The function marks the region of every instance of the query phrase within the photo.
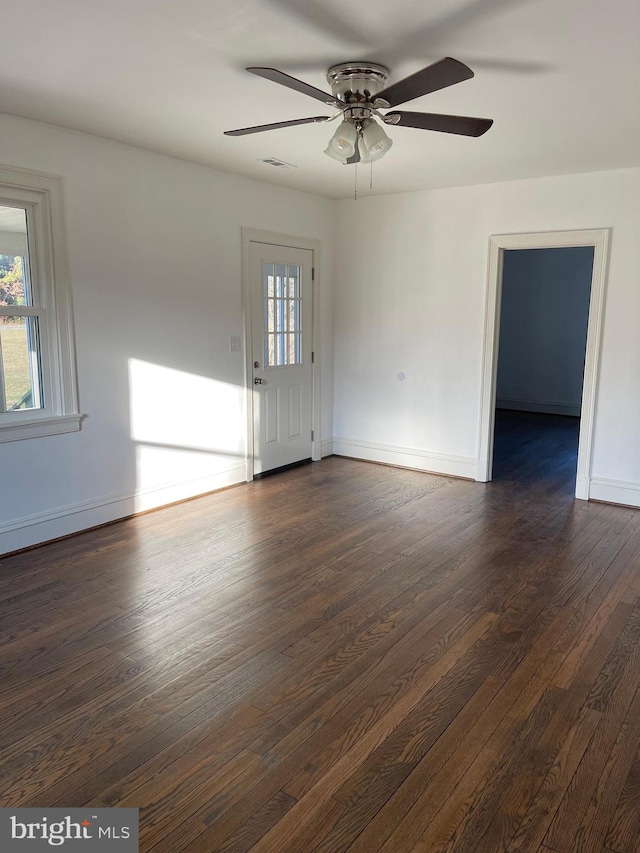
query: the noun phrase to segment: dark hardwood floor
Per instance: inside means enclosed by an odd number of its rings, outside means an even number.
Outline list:
[[[539,489],[544,481],[555,495],[573,497],[575,488],[580,419],[576,417],[498,409],[496,413],[495,428],[493,479],[502,483],[532,484]]]
[[[4,559],[0,565],[0,672],[0,806],[140,806],[141,850],[270,853],[444,851],[491,853],[637,853],[640,847],[640,512],[572,499],[572,466],[546,442],[517,431],[506,442],[497,481],[487,485],[333,458]]]

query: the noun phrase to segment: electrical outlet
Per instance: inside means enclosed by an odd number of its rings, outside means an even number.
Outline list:
[[[241,341],[241,337],[237,336],[229,336],[229,352],[241,352],[242,348]]]

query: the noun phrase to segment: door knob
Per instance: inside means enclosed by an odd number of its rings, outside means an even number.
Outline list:
[[[259,377],[255,377],[253,381],[255,385],[259,385],[263,384],[263,379]]]

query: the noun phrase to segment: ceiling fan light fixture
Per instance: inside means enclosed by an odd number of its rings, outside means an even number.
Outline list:
[[[393,108],[406,102],[449,87],[473,77],[473,71],[463,63],[450,57],[446,57],[387,87],[389,70],[384,66],[369,62],[347,62],[332,66],[326,74],[332,90],[330,94],[274,68],[268,67],[248,67],[248,71],[338,109],[333,115],[323,115],[240,128],[224,132],[229,136],[238,136],[320,122],[332,121],[342,115],[341,125],[329,141],[324,154],[343,164],[356,164],[362,161],[370,163],[383,157],[393,144],[383,129],[385,124],[472,137],[482,136],[493,124],[492,119],[407,111],[395,111],[382,115],[379,110]]]
[[[371,162],[371,158],[369,152],[364,143],[361,136],[358,140],[358,150],[360,162]]]
[[[360,155],[363,160],[374,161],[379,159],[384,156],[391,147],[393,142],[387,135],[381,125],[371,118],[365,122],[363,129],[359,146]]]
[[[329,146],[323,151],[323,153],[344,165],[347,163],[347,157],[334,150]]]
[[[352,121],[344,120],[337,129],[335,133],[329,142],[328,146],[324,153],[333,158],[343,163],[355,153],[355,149],[358,139],[358,132],[356,126]]]

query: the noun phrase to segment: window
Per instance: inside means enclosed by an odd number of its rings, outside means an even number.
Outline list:
[[[39,330],[42,311],[37,306],[40,302],[31,285],[27,239],[26,209],[0,205],[0,413],[22,409],[42,409],[41,352]]]
[[[70,296],[62,218],[61,181],[57,177],[0,167],[0,442],[79,430],[81,417],[77,406]]]
[[[264,341],[264,366],[282,366],[302,363],[301,329],[301,316],[300,267],[295,265],[264,263],[263,268],[265,318]]]

